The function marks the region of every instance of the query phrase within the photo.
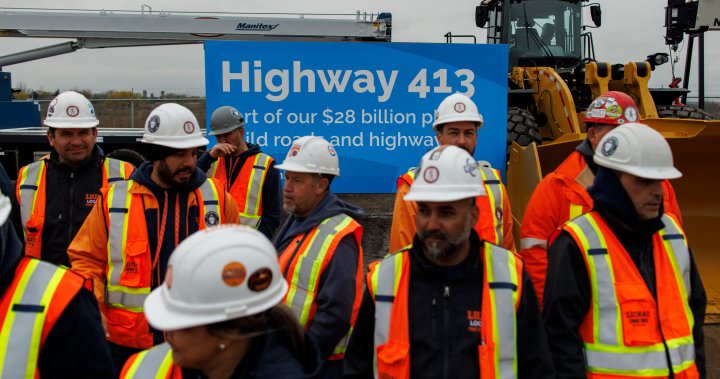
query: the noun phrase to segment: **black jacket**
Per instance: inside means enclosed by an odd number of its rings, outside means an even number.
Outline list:
[[[567,232],[563,231],[557,236],[548,249],[548,270],[545,291],[543,313],[558,378],[574,378],[585,377],[586,371],[582,342],[578,332],[579,327],[590,308],[591,290],[586,265],[582,254],[575,241]],[[653,255],[652,236],[665,226],[659,218],[643,221],[639,220],[633,204],[616,175],[607,169],[599,168],[593,187],[589,187],[589,192],[594,201],[594,210],[600,214],[627,251],[652,294],[656,297],[656,279]],[[690,275],[691,293],[689,302],[694,318],[693,336],[695,344],[696,362],[701,378],[705,378],[705,364],[704,339],[702,327],[705,313],[706,295],[691,253],[691,271]]]
[[[318,294],[315,300],[317,307],[314,317],[307,329],[309,334],[314,338],[324,359],[330,356],[335,347],[349,329],[355,297],[356,285],[355,277],[357,272],[360,247],[357,244],[353,235],[348,235],[340,241],[331,259],[320,278]],[[328,218],[342,213],[351,217],[357,221],[364,216],[364,212],[359,208],[340,199],[332,193],[328,193],[320,202],[310,214],[303,218],[299,218],[291,215],[277,234],[274,244],[279,254],[283,253],[289,243],[298,235],[307,233],[316,227],[319,223]],[[288,272],[282,274],[287,278]]]
[[[454,379],[469,378],[479,378],[478,347],[481,343],[477,325],[476,311],[480,313],[482,304],[483,268],[480,258],[480,241],[476,231],[471,231],[471,254],[462,264],[452,267],[438,267],[427,259],[417,236],[410,252],[411,266],[409,304],[410,356],[410,378],[450,378]],[[553,378],[552,363],[535,293],[529,276],[523,272],[523,289],[517,316],[517,335],[518,377],[532,379]],[[369,294],[366,290],[345,360],[345,378],[373,378],[375,307]]]
[[[255,340],[246,356],[236,368],[229,379],[307,379],[316,378],[322,365],[318,349],[312,340],[306,336],[306,342],[301,356],[296,355],[277,333],[271,333],[260,337]],[[182,369],[183,378],[206,379],[206,376],[197,370],[189,369]]]
[[[100,320],[100,315],[95,297],[91,292],[83,289],[72,299],[49,333],[41,350],[38,365],[41,378],[77,378],[104,379],[113,377],[112,362],[109,349]],[[7,223],[0,225],[0,294],[4,295],[15,274],[22,253],[20,241],[16,237],[11,224]]]
[[[73,169],[69,165],[60,162],[57,152],[52,151],[47,163],[46,180],[46,202],[45,217],[42,235],[42,249],[41,256],[44,261],[59,265],[70,266],[67,249],[100,195],[100,189],[102,185],[102,166],[104,159],[97,146],[93,149],[90,159],[80,167]]]
[[[282,193],[279,173],[275,166],[274,160],[268,167],[262,192],[262,217],[258,230],[264,234],[268,239],[272,239],[273,235],[280,223],[282,208]],[[226,190],[229,191],[239,174],[242,167],[247,159],[253,157],[261,152],[259,145],[247,143],[248,150],[242,153],[237,157],[227,157],[228,161],[226,168],[229,172],[232,166],[234,169],[232,173],[226,173],[226,177],[230,178],[226,186]],[[197,160],[197,167],[204,172],[207,172],[211,166],[218,159],[213,159],[207,151]],[[239,207],[241,204],[241,199],[235,199]]]

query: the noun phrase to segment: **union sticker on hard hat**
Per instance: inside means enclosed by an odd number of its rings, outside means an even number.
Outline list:
[[[240,119],[240,115],[238,111],[234,108],[231,108],[230,111],[232,116],[237,119]]]
[[[186,133],[187,134],[191,134],[193,133],[195,128],[194,123],[190,121],[186,121],[183,125],[183,128]]]
[[[606,115],[610,118],[616,118],[620,117],[623,113],[622,112],[622,108],[617,104],[610,104],[606,109]]]
[[[332,145],[328,145],[327,148],[330,155],[334,157],[336,154],[336,152]]]
[[[618,139],[614,136],[610,136],[603,144],[601,149],[601,153],[605,156],[607,157],[613,155],[617,148],[618,144]]]
[[[299,152],[301,148],[301,146],[296,144],[294,144],[289,151],[287,156],[290,157],[296,157]]]
[[[625,119],[630,122],[634,122],[637,120],[638,116],[637,110],[635,107],[629,106],[631,107],[626,108],[624,114]]]
[[[424,171],[423,176],[424,180],[428,183],[433,183],[437,181],[439,177],[439,170],[434,166],[428,166]]]
[[[148,131],[151,133],[155,133],[159,129],[160,123],[160,117],[157,115],[153,115],[148,122]]]
[[[71,105],[66,108],[66,114],[71,117],[77,117],[79,114],[79,110],[77,106]]]
[[[464,170],[467,174],[468,172],[472,177],[476,177],[479,171],[478,167],[479,165],[477,161],[476,161],[472,158],[467,158],[466,163],[465,167],[464,165]]]
[[[248,280],[248,288],[255,292],[260,292],[268,288],[272,282],[273,276],[272,271],[268,268],[260,268],[251,275]]]
[[[235,287],[241,285],[245,280],[247,273],[245,266],[241,262],[234,261],[225,265],[222,271],[222,279],[225,284],[231,287]]]
[[[459,102],[454,105],[454,110],[458,113],[462,113],[466,110],[466,106],[464,103],[460,102]]]

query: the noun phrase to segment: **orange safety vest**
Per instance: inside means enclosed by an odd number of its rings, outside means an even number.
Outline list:
[[[220,157],[217,161],[213,163],[208,171],[208,176],[216,179],[225,186],[239,207],[239,218],[241,224],[253,227],[258,228],[261,220],[262,212],[262,193],[268,168],[272,162],[274,162],[273,158],[263,153],[259,153],[246,159],[235,181],[230,185],[230,181],[227,176],[226,157]]]
[[[479,167],[487,194],[487,196],[477,196],[476,203],[481,216],[474,228],[478,233],[482,239],[498,245],[503,245],[503,215],[506,210],[504,210],[504,193],[502,187],[502,181],[499,171],[481,164]],[[409,186],[412,186],[417,168],[413,167],[407,172],[398,178],[397,185],[399,187],[405,183]],[[486,215],[491,215],[491,217],[486,217]]]
[[[38,364],[42,347],[49,333],[70,302],[83,288],[85,281],[82,277],[68,270],[39,260],[25,257],[21,259],[12,281],[0,300],[0,378],[39,378]]]
[[[102,310],[106,317],[109,336],[108,340],[120,345],[145,350],[153,345],[153,338],[143,311],[144,300],[151,291],[152,263],[142,195],[133,191],[133,187],[138,185],[132,180],[117,182],[108,189],[104,201],[105,216],[108,221],[108,243],[105,294],[105,303]],[[195,192],[199,210],[199,228],[203,230],[207,226],[222,224],[225,217],[223,213],[225,196],[221,186],[209,178]]]
[[[694,318],[688,302],[691,290],[690,281],[691,260],[685,236],[677,221],[670,215],[661,216],[665,227],[653,236],[653,256],[656,273],[657,301],[652,295],[632,259],[601,216],[593,211],[571,221],[563,227],[572,237],[582,252],[587,268],[591,287],[592,299],[591,305],[578,330],[583,342],[588,378],[598,379],[637,378],[669,378],[671,371],[676,379],[699,378],[695,361],[695,348],[693,334]],[[667,357],[671,360],[669,369]]]
[[[307,330],[312,322],[317,306],[315,300],[319,290],[319,282],[326,267],[331,260],[340,241],[346,236],[352,234],[359,249],[356,277],[355,299],[349,331],[344,335],[329,358],[330,360],[343,359],[360,305],[362,296],[362,285],[363,255],[361,242],[362,236],[362,226],[349,216],[343,214],[339,214],[326,219],[309,232],[296,236],[294,240],[289,243],[284,251],[280,254],[279,263],[282,272],[288,272],[287,280],[289,288],[284,301],[292,310],[303,327]]]
[[[525,261],[525,268],[533,281],[538,299],[542,307],[547,266],[547,254],[548,240],[552,234],[565,223],[591,210],[593,206],[593,201],[586,189],[593,183],[595,176],[580,152],[575,151],[558,166],[556,170],[545,177],[535,190],[527,206],[520,230],[520,253]],[[663,180],[665,212],[675,214],[680,220],[680,211],[675,197],[674,190],[668,180]]]
[[[479,348],[478,361],[481,379],[517,378],[516,329],[516,316],[522,292],[522,261],[517,255],[506,249],[483,241],[482,255],[483,273],[483,291],[481,337],[483,343]],[[375,361],[375,378],[398,379],[410,378],[410,337],[408,307],[411,267],[410,266],[410,249],[389,255],[381,261],[371,264],[366,279],[368,289],[375,304],[375,328],[374,333]]]
[[[40,259],[42,248],[42,233],[45,217],[46,195],[46,173],[49,156],[21,168],[18,174],[16,193],[17,199],[20,206],[21,219],[25,238],[25,255]],[[134,169],[131,164],[111,158],[105,157],[103,161],[102,178],[102,188],[107,188],[111,183],[128,178]]]
[[[172,351],[169,343],[163,343],[152,348],[135,354],[129,358],[121,372],[120,379],[182,379],[182,369],[174,364],[172,358]]]

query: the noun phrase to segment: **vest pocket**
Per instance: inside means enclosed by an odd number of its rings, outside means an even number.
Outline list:
[[[123,286],[139,288],[146,287],[150,287],[150,277],[151,273],[149,248],[147,241],[129,241],[126,243],[125,256],[125,260],[120,278],[120,285]]]
[[[649,293],[647,288],[643,285],[629,284],[618,284],[617,294],[621,315],[624,341],[627,346],[642,346],[653,345],[660,340],[656,306]]]
[[[110,336],[108,340],[119,345],[136,348],[148,348],[152,346],[153,342],[152,334],[150,333],[148,324],[142,312],[134,312],[116,308],[107,308],[105,314]]]
[[[44,216],[33,215],[25,224],[25,250],[27,255],[40,259],[41,257],[41,232],[44,221]]]
[[[398,341],[390,341],[387,343],[377,347],[377,370],[379,378],[390,378],[397,379],[410,377],[410,344]]]

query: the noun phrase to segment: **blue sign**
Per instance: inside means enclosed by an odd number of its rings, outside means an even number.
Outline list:
[[[322,136],[334,145],[339,155],[341,176],[333,182],[332,190],[339,193],[395,193],[396,178],[418,163],[423,154],[437,144],[432,126],[435,109],[446,96],[455,92],[465,93],[474,100],[484,118],[484,125],[479,132],[475,158],[488,161],[504,173],[505,167],[507,90],[507,45],[398,43],[320,43],[209,41],[205,43],[205,60],[208,127],[212,111],[223,105],[235,106],[246,117],[246,141],[257,144],[279,162],[283,161],[294,139],[306,135]]]

